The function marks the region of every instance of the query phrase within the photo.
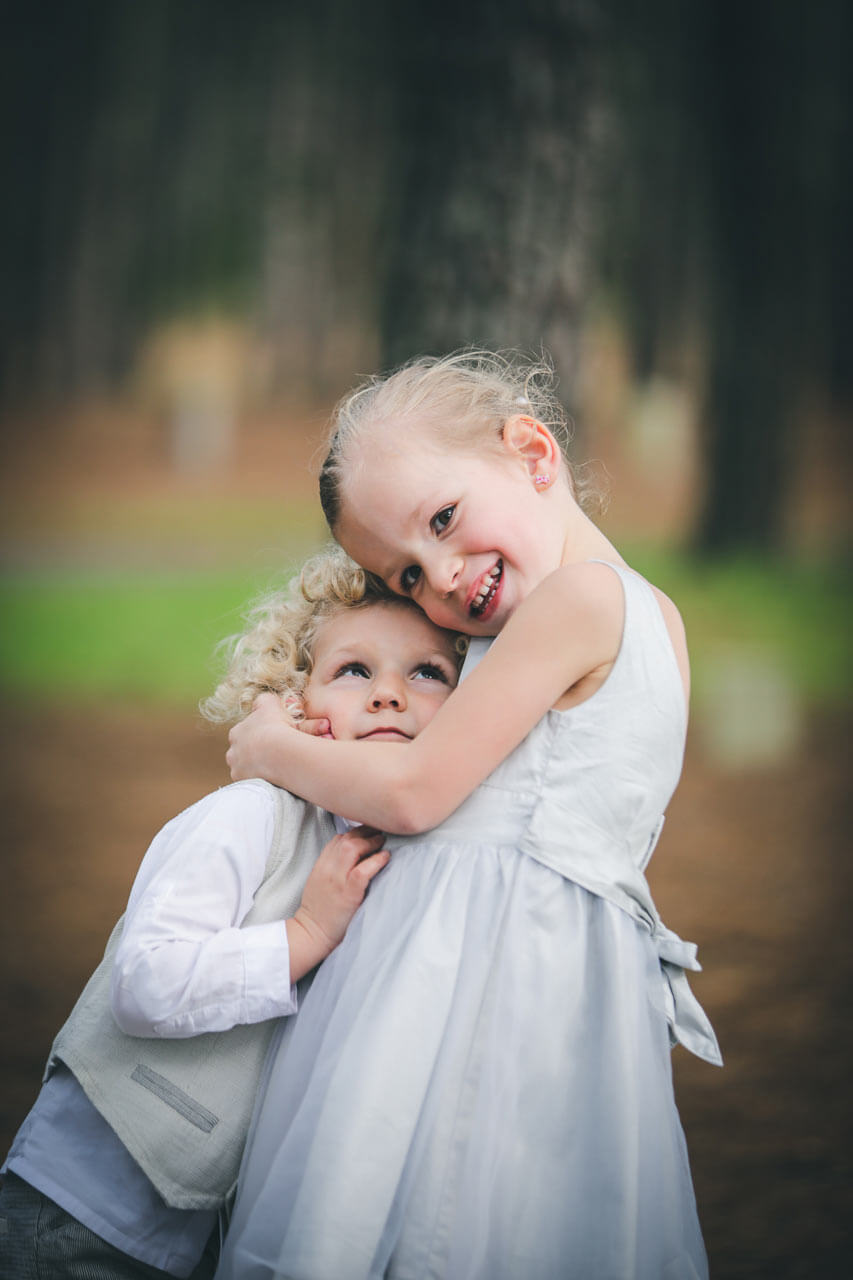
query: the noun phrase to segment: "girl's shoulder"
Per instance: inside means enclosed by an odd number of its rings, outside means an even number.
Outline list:
[[[649,584],[654,595],[664,622],[678,667],[684,691],[685,699],[689,703],[691,682],[687,640],[685,626],[680,612],[674,602],[659,587]]]
[[[530,664],[543,673],[552,669],[553,699],[570,689],[579,692],[579,682],[593,675],[600,683],[614,662],[621,644],[625,613],[625,595],[619,576],[609,565],[587,562],[574,562],[557,568],[541,582],[520,605],[504,630],[513,637],[516,658],[525,653]]]
[[[602,559],[587,559],[564,564],[554,571],[545,581],[553,584],[555,590],[569,593],[574,596],[581,594],[583,598],[593,601],[622,595],[620,580],[620,572],[632,572],[625,562],[606,561]]]
[[[635,582],[654,596],[668,629],[676,637],[685,635],[680,611],[670,597],[623,561],[591,559],[563,565],[546,578],[538,589],[549,603],[566,610],[583,611],[621,622],[624,616],[626,583]]]
[[[572,701],[582,700],[604,679],[622,644],[626,614],[626,593],[635,584],[648,600],[653,602],[666,630],[679,670],[686,698],[690,696],[690,673],[685,628],[678,608],[666,594],[620,560],[589,560],[567,564],[554,571],[537,589],[539,618],[548,617],[552,634],[569,635],[582,633],[585,652],[599,655],[591,674],[592,681],[573,690]]]
[[[555,574],[555,594],[559,597],[572,597],[577,603],[577,608],[584,610],[584,626],[598,626],[603,637],[609,637],[610,644],[617,635],[617,651],[621,643],[625,625],[626,592],[632,584],[656,606],[656,630],[663,623],[678,667],[686,700],[690,694],[690,669],[685,627],[679,609],[668,595],[624,562],[592,560],[565,566]]]
[[[616,630],[621,636],[625,606],[624,590],[619,572],[614,572],[615,568],[627,570],[627,566],[589,560],[563,565],[545,578],[536,591],[544,608],[555,610],[554,619],[568,625],[582,621],[586,625],[601,627],[608,631]]]

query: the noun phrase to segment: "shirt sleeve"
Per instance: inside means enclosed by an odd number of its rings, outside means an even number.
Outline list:
[[[284,920],[239,928],[263,879],[275,827],[274,795],[268,786],[256,781],[235,783],[209,795],[164,826],[149,847],[133,886],[112,976],[111,1009],[121,1029],[130,1035],[183,1038],[289,1014],[296,1011],[296,991],[290,980],[290,957]]]

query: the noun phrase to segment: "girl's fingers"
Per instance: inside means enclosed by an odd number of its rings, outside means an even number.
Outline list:
[[[270,722],[286,723],[292,726],[294,722],[292,713],[288,708],[280,695],[265,692],[256,696],[252,704],[252,709],[248,716],[235,727],[239,728],[242,725],[256,726],[260,723]]]
[[[325,718],[319,718],[317,719],[304,719],[296,722],[296,726],[300,731],[308,734],[314,736],[331,738],[332,736],[329,719]]]
[[[269,692],[265,692],[257,695],[253,702],[253,710],[275,709],[280,711],[283,710],[280,696]]]

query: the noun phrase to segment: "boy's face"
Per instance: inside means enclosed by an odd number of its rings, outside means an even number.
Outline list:
[[[458,681],[453,637],[436,627],[415,609],[390,602],[343,610],[323,624],[315,641],[313,669],[302,697],[307,718],[328,718],[334,739],[400,742],[410,741],[426,726]]]

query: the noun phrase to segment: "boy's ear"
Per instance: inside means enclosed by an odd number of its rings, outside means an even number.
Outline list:
[[[503,442],[508,451],[522,460],[531,476],[556,476],[561,462],[561,452],[556,440],[545,424],[528,415],[514,415],[505,422],[503,429]]]

